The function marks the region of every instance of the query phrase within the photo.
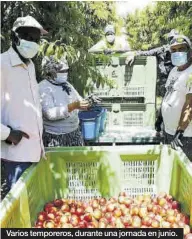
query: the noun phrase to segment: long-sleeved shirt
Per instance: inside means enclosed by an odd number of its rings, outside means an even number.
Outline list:
[[[119,37],[121,36],[117,36],[116,35],[114,44],[110,45],[107,41],[108,40],[104,39],[100,41],[93,46],[89,49],[89,52],[94,53],[94,52],[103,51],[109,48],[110,49],[116,51],[129,51],[130,49],[129,43],[127,41],[123,36]]]
[[[43,126],[41,109],[38,86],[36,79],[34,64],[31,60],[28,65],[24,64],[12,47],[6,52],[1,55],[1,125],[1,158],[11,161],[26,162],[38,162],[44,150],[42,139],[42,132]],[[13,129],[23,131],[29,135],[29,140],[23,137],[19,144],[15,146],[15,145],[6,144],[5,139],[9,136],[10,130],[7,126],[9,126]]]
[[[173,68],[173,66],[171,60],[171,55],[169,47],[169,45],[166,45],[159,47],[146,51],[138,51],[136,52],[136,56],[155,56],[157,57],[158,67],[158,75],[160,79],[164,78],[167,79],[170,72]]]
[[[6,140],[7,139],[9,135],[11,130],[10,129],[9,127],[5,126],[2,124],[1,125],[1,140]]]
[[[70,83],[68,83],[71,89],[70,95],[68,95],[66,91],[65,92],[61,86],[52,84],[51,82],[47,80],[43,80],[43,81],[39,83],[40,95],[42,107],[44,127],[45,131],[54,134],[64,134],[69,133],[75,131],[78,127],[79,125],[78,110],[75,110],[69,113],[68,110],[68,104],[75,102],[73,101],[78,101],[82,99],[80,95],[78,93]]]

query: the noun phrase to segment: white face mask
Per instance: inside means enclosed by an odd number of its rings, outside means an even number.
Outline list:
[[[37,53],[39,49],[39,45],[37,43],[29,41],[27,41],[23,39],[18,39],[20,40],[20,44],[17,46],[16,47],[19,52],[24,58],[29,59],[34,57]]]
[[[68,73],[66,72],[64,73],[57,73],[57,75],[56,82],[61,83],[63,83],[67,81],[68,77]]]
[[[188,53],[186,52],[173,52],[175,53],[171,53],[171,58],[172,64],[176,66],[180,66],[185,65],[188,61]]]
[[[115,38],[115,35],[107,35],[106,38],[109,43],[110,43],[114,42]]]

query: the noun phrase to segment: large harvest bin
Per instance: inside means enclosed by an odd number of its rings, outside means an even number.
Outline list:
[[[45,203],[56,198],[66,197],[86,200],[95,197],[106,196],[104,197],[117,196],[120,191],[125,191],[134,196],[140,194],[147,194],[154,195],[162,191],[169,193],[182,203],[182,211],[192,216],[192,169],[188,160],[183,153],[172,150],[169,146],[151,146],[125,146],[109,147],[77,148],[54,148],[47,152],[48,160],[44,160],[28,169],[14,187],[1,204],[1,219],[2,227],[8,228],[11,227],[16,228],[29,227],[33,226],[39,211],[42,210]]]

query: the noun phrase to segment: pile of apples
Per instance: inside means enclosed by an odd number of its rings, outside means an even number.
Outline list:
[[[57,199],[45,205],[44,210],[39,213],[35,226],[37,228],[183,228],[186,239],[192,239],[192,233],[190,233],[189,221],[189,217],[180,212],[180,204],[171,197],[165,193],[161,193],[157,196],[153,197],[149,195],[140,195],[134,198],[130,197],[125,192],[121,192],[117,198],[104,199],[106,198],[92,199],[88,202],[82,201],[77,201],[70,199]]]

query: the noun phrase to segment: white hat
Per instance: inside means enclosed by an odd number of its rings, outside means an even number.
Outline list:
[[[191,42],[189,38],[183,35],[175,35],[174,37],[170,42],[170,47],[177,45],[184,44],[188,45],[191,49],[192,45]]]
[[[43,28],[38,21],[34,18],[28,15],[29,16],[23,17],[21,17],[17,18],[13,25],[13,26],[12,30],[15,31],[20,27],[33,27],[39,29],[41,32],[41,34],[45,34],[49,33],[45,30]]]
[[[115,34],[115,30],[113,25],[107,25],[104,30],[105,34],[110,32],[114,34]]]

